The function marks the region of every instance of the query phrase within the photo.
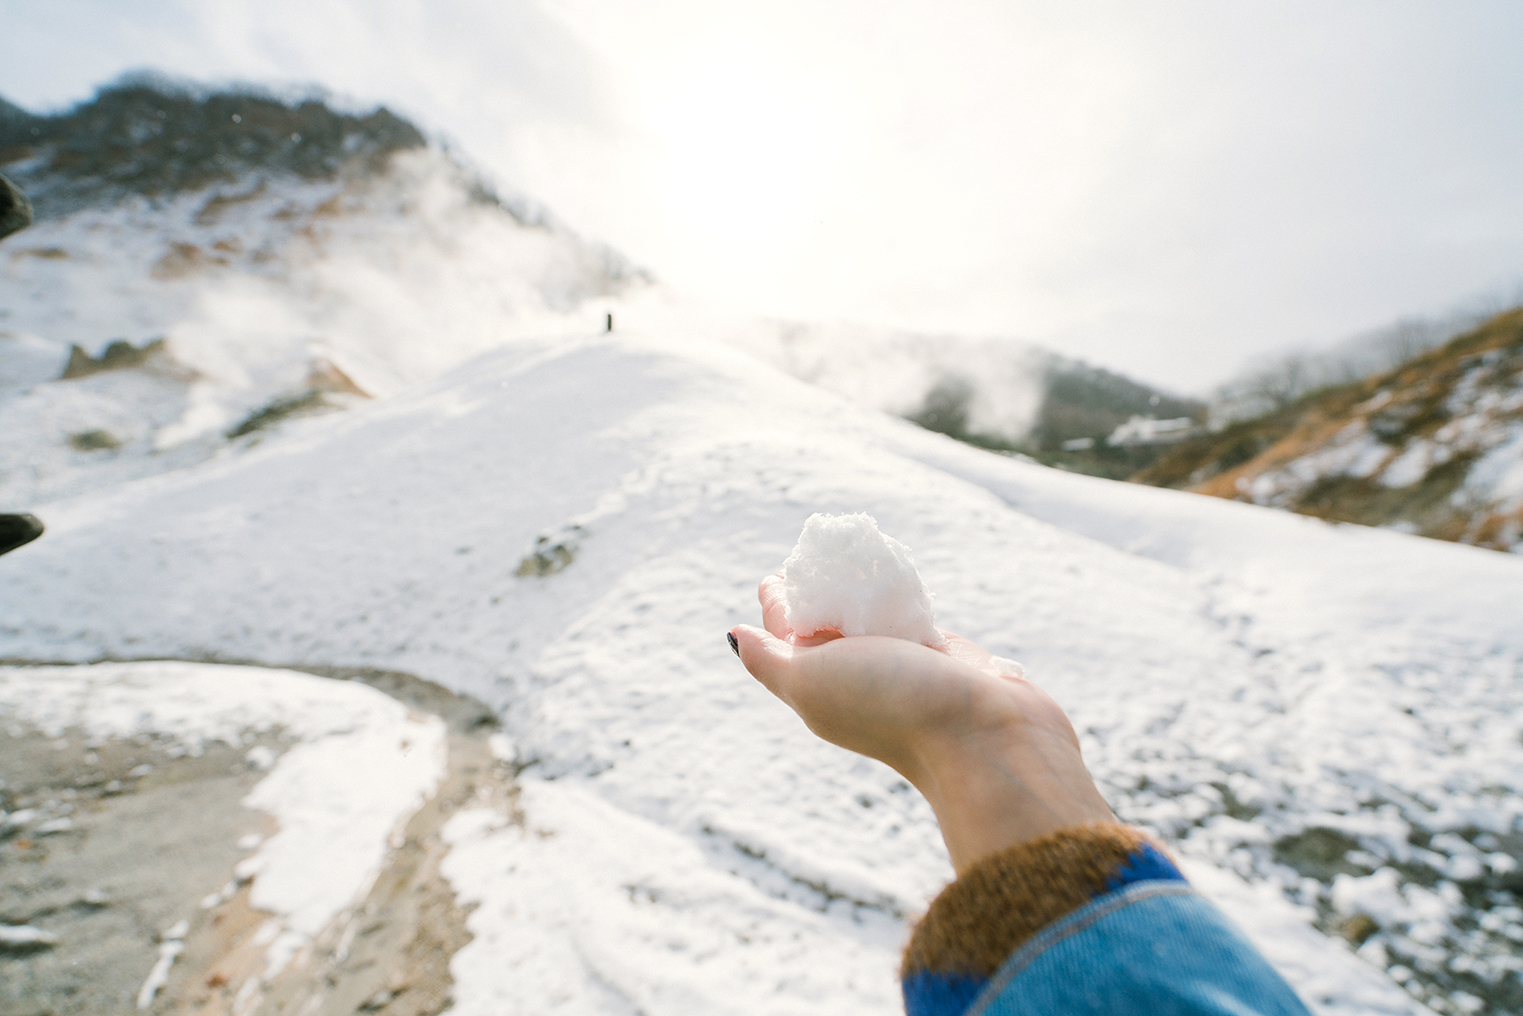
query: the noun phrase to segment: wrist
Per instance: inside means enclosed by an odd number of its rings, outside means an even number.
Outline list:
[[[955,870],[961,874],[985,855],[1071,827],[1116,820],[1084,766],[1079,747],[1070,730],[1059,730],[1017,719],[1013,727],[929,738],[918,747],[912,781],[927,799],[936,814]]]

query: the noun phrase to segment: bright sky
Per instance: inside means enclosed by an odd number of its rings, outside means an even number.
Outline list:
[[[148,67],[208,81],[316,82],[357,103],[384,102],[448,138],[505,185],[537,196],[579,231],[607,240],[685,294],[738,311],[1021,337],[1178,389],[1201,390],[1266,350],[1328,343],[1364,329],[1517,286],[1523,276],[1523,5],[1511,0],[1374,0],[946,1],[796,0],[7,0],[0,42],[0,94],[33,110],[61,107],[125,70]]]

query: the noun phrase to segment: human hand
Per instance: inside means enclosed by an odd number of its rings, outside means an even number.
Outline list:
[[[899,639],[871,636],[845,638],[831,631],[801,638],[786,625],[782,578],[772,575],[761,582],[759,593],[765,630],[742,624],[731,631],[736,650],[750,674],[791,707],[820,738],[889,764],[920,790],[935,810],[955,869],[960,873],[989,853],[1074,825],[1116,820],[1084,768],[1076,734],[1062,709],[1033,682],[1007,674],[985,649],[946,631],[947,645],[936,649]]]

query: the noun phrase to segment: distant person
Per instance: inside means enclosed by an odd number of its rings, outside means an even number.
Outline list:
[[[31,204],[22,192],[7,178],[0,176],[0,240],[25,228],[32,223],[33,213]],[[36,539],[44,530],[42,522],[33,515],[24,514],[0,514],[0,556]]]
[[[1193,890],[1159,844],[1115,818],[1084,766],[1076,733],[1062,709],[1034,683],[1003,673],[986,650],[953,634],[942,650],[888,637],[795,636],[786,621],[782,578],[770,577],[760,587],[765,630],[741,625],[728,634],[730,645],[753,676],[794,710],[817,736],[890,765],[921,791],[936,814],[957,878],[937,897],[912,934],[900,972],[908,1016],[1082,1016],[1310,1016],[1294,992],[1229,920]]]

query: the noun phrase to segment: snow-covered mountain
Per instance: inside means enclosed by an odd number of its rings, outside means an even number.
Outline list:
[[[475,354],[519,337],[583,332],[615,317],[703,342],[725,342],[820,387],[975,443],[1047,456],[1075,437],[1101,438],[1132,414],[1197,415],[1204,406],[1012,339],[925,334],[847,324],[765,320],[709,313],[654,283],[651,275],[604,245],[582,239],[528,197],[503,197],[448,151],[390,112],[344,113],[317,99],[210,90],[148,78],[129,78],[66,113],[38,117],[0,100],[0,167],[32,197],[40,221],[0,254],[0,424],[14,437],[0,452],[0,506],[23,507],[104,484],[201,461],[287,416],[337,409],[432,378]],[[1147,460],[1120,453],[1065,458],[1072,468],[1125,476]]]
[[[1499,315],[1390,370],[1310,394],[1269,415],[1241,422],[1179,448],[1137,477],[1142,481],[1287,509],[1327,519],[1374,525],[1500,550],[1523,551],[1523,309]]]
[[[891,1013],[899,1008],[894,970],[909,920],[951,874],[930,810],[893,771],[823,744],[741,670],[723,640],[730,625],[756,619],[755,582],[780,565],[810,512],[864,510],[913,549],[943,625],[1016,660],[1072,714],[1090,767],[1120,816],[1154,830],[1322,1014],[1523,1011],[1523,559],[1180,492],[1077,476],[974,448],[881,411],[829,363],[811,385],[770,363],[787,343],[657,312],[666,297],[601,248],[486,199],[441,151],[409,143],[351,165],[246,173],[81,206],[45,204],[64,150],[39,141],[10,164],[38,194],[43,221],[3,247],[4,498],[45,515],[47,535],[0,560],[0,659],[76,663],[104,659],[192,659],[198,669],[136,672],[116,708],[150,714],[159,679],[234,716],[265,716],[246,671],[205,661],[403,671],[479,698],[500,718],[518,780],[514,812],[471,797],[445,828],[447,878],[472,936],[450,963],[455,1013]],[[299,971],[320,937],[354,915],[325,894],[328,909],[276,919],[281,966]],[[292,817],[321,804],[321,767],[309,751]],[[397,755],[400,718],[379,709],[363,731]],[[245,982],[222,981],[227,1001],[256,999],[270,968],[253,965]],[[35,713],[49,683],[0,674]],[[58,680],[58,695],[88,699],[90,680]],[[363,777],[335,753],[335,785]],[[632,325],[601,334],[608,306]],[[788,371],[808,375],[809,336]],[[195,689],[227,680],[227,703]],[[324,718],[314,745],[344,736]],[[301,415],[332,399],[347,412]],[[867,342],[851,355],[876,370]]]
[[[525,200],[503,202],[449,154],[385,110],[353,117],[311,100],[294,106],[248,94],[189,94],[160,85],[126,84],[58,117],[0,116],[0,168],[29,192],[39,220],[0,251],[0,429],[0,505],[23,508],[83,489],[198,462],[227,449],[228,441],[295,412],[314,412],[400,391],[518,336],[586,331],[602,320],[605,299],[649,284],[647,275],[604,246],[582,239]]]
[[[1207,405],[1058,354],[1040,346],[1007,338],[936,334],[853,324],[717,318],[688,331],[719,339],[797,378],[860,403],[982,447],[1018,451],[1099,475],[1126,476],[1151,459],[1104,448],[1104,438],[1135,414],[1175,417],[1204,416]],[[1089,455],[1061,455],[1066,440],[1085,438],[1101,446]]]

